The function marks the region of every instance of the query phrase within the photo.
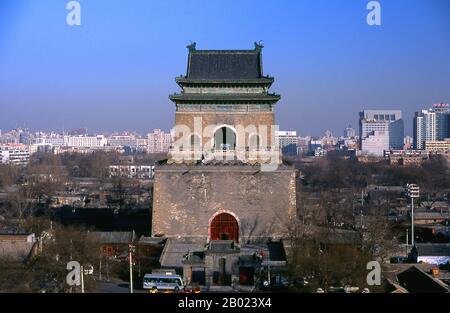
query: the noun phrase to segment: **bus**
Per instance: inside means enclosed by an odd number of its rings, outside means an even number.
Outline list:
[[[177,275],[169,275],[149,274],[145,274],[143,280],[143,288],[151,290],[164,290],[179,291],[184,289],[184,284],[181,276]]]

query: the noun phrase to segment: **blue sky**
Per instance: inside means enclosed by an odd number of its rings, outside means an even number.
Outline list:
[[[219,1],[81,0],[81,26],[66,25],[66,0],[0,0],[0,129],[6,130],[18,126],[24,126],[34,130],[57,130],[86,127],[91,131],[133,130],[144,133],[154,128],[170,129],[174,121],[174,108],[167,95],[179,90],[173,79],[186,71],[188,41],[197,41],[197,49],[251,49],[254,41],[263,40],[264,73],[276,77],[272,90],[283,96],[276,110],[279,129],[294,129],[303,134],[321,134],[328,128],[339,136],[349,123],[357,128],[358,110],[363,109],[402,109],[405,119],[406,133],[411,134],[413,112],[437,102],[450,102],[450,0],[381,0],[382,26],[368,26],[366,22],[368,0],[268,0],[260,1],[238,0]]]

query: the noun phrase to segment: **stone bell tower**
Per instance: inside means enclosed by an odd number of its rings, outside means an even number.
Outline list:
[[[280,99],[279,95],[268,92],[275,78],[263,75],[262,46],[256,42],[252,50],[197,50],[194,43],[188,46],[189,51],[186,75],[175,78],[176,83],[181,87],[181,92],[170,95],[170,100],[176,105],[175,126],[172,133],[174,142],[166,161],[156,166],[153,201],[152,234],[169,237],[196,237],[205,241],[218,240],[233,240],[237,243],[257,238],[283,237],[289,222],[296,217],[296,170],[282,163],[280,150],[274,139],[275,125],[274,107]]]
[[[255,43],[255,48],[251,50],[197,50],[195,42],[189,46],[187,74],[176,78],[176,82],[182,88],[181,93],[176,93],[168,97],[176,104],[174,146],[171,152],[169,163],[185,163],[190,161],[237,160],[251,164],[272,162],[276,164],[281,163],[279,148],[275,145],[274,136],[275,125],[274,108],[276,104],[280,99],[279,95],[268,92],[270,87],[274,81],[273,77],[263,76],[262,57],[262,45]]]

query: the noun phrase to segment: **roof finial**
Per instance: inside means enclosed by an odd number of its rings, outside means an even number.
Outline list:
[[[194,42],[190,41],[190,43],[187,47],[191,53],[191,51],[195,51],[196,47],[196,42]]]
[[[254,46],[255,44],[255,51],[256,51],[260,52],[264,46],[262,43],[262,40],[261,40],[258,42],[255,41]]]

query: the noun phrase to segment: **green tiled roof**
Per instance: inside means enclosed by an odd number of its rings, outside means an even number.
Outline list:
[[[274,94],[203,94],[185,93],[183,94],[173,94],[168,97],[173,101],[215,101],[220,100],[241,101],[269,101],[271,102],[280,100],[280,95]]]
[[[197,50],[195,42],[188,46],[189,51],[188,64],[186,78],[193,79],[231,80],[249,79],[250,80],[259,79],[263,77],[261,51],[263,46],[255,42],[255,48],[252,50]]]
[[[185,84],[221,84],[219,85],[228,84],[253,84],[258,85],[260,84],[265,85],[274,83],[274,78],[267,76],[255,79],[204,79],[196,78],[198,79],[188,78],[184,76],[175,77],[175,81],[180,85]]]

